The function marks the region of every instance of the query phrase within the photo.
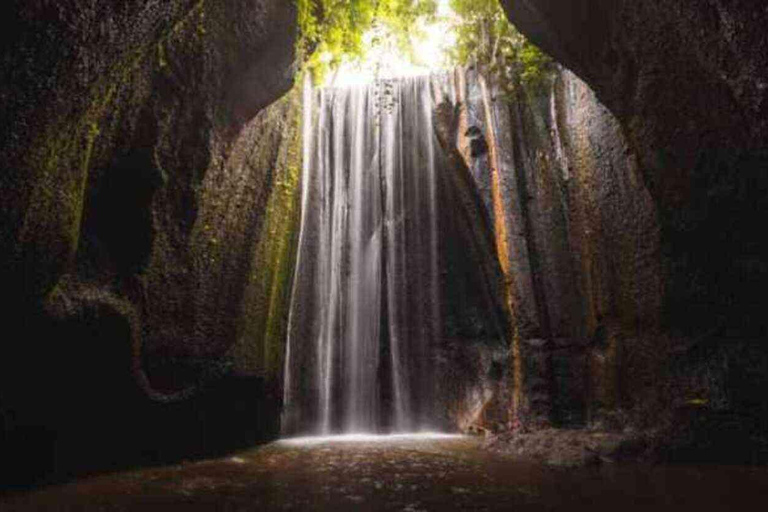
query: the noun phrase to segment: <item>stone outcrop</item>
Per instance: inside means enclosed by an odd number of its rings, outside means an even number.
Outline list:
[[[627,141],[627,150],[637,158],[637,173],[650,193],[659,223],[662,285],[658,296],[650,286],[636,296],[639,312],[660,309],[662,335],[652,340],[635,360],[655,369],[656,380],[669,385],[667,405],[701,408],[695,417],[730,417],[727,433],[719,432],[718,439],[747,438],[768,426],[768,404],[762,391],[768,381],[768,346],[765,342],[765,289],[768,284],[768,249],[762,221],[768,212],[765,192],[768,188],[768,42],[764,29],[768,16],[766,8],[744,0],[712,0],[697,2],[606,0],[599,1],[507,0],[502,1],[511,21],[532,40],[583,79],[617,119]],[[637,211],[620,209],[614,213],[631,220]],[[605,175],[625,180],[619,168]],[[597,211],[603,212],[604,199],[596,196]],[[606,315],[605,332],[610,330]]]
[[[592,1],[503,1],[510,19],[535,42],[586,81],[619,120],[633,150],[638,155],[643,176],[659,212],[667,278],[664,299],[665,324],[686,334],[716,331],[732,336],[755,337],[764,335],[764,322],[759,319],[768,272],[765,262],[766,248],[760,220],[768,207],[765,196],[768,139],[768,42],[763,29],[768,18],[767,10],[745,1],[666,2]]]
[[[506,90],[469,71],[458,92],[463,108],[459,130],[459,144],[494,230],[496,252],[507,280],[506,300],[512,321],[509,330],[512,354],[504,369],[509,378],[507,392],[511,393],[512,417],[527,423],[581,424],[589,420],[585,414],[621,407],[633,396],[625,387],[635,376],[623,375],[622,352],[638,350],[637,337],[652,337],[659,327],[661,283],[659,233],[655,208],[618,122],[583,81],[568,71],[558,69],[546,86],[535,88],[518,86]]]
[[[131,459],[152,460],[206,452],[276,432],[281,347],[271,347],[285,321],[280,312],[287,292],[298,181],[298,104],[293,97],[263,111],[292,88],[296,24],[294,3],[274,0],[73,2],[7,2],[0,11],[17,29],[3,35],[0,142],[4,156],[0,176],[0,262],[6,336],[0,350],[0,448],[4,465],[29,461],[13,468],[18,480]],[[249,325],[251,308],[266,313],[257,317],[268,327]]]

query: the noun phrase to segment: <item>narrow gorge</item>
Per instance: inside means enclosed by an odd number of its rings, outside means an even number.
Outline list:
[[[768,250],[762,224],[768,209],[768,10],[745,1],[507,0],[492,3],[487,30],[503,30],[490,62],[464,55],[463,63],[400,76],[393,56],[380,57],[363,84],[340,85],[349,69],[335,52],[399,48],[403,40],[381,31],[389,24],[409,36],[418,28],[453,42],[452,59],[483,46],[485,32],[450,40],[462,7],[474,23],[486,1],[370,0],[330,7],[326,0],[137,0],[121,4],[70,0],[58,2],[8,2],[0,11],[19,31],[1,36],[0,125],[0,287],[6,331],[0,349],[0,470],[0,508],[27,510],[62,503],[74,510],[102,492],[116,499],[116,510],[140,508],[161,477],[170,479],[158,493],[216,506],[218,497],[239,509],[366,507],[378,510],[491,509],[524,504],[556,505],[560,480],[587,493],[622,489],[641,474],[680,486],[655,495],[669,509],[700,472],[718,493],[718,465],[729,464],[749,494],[768,480],[768,330],[765,320]],[[596,483],[584,469],[608,466],[628,472]],[[337,435],[366,438],[358,448],[326,440]],[[410,50],[414,59],[435,60],[425,41]],[[458,10],[445,20],[435,15],[450,6]],[[608,491],[601,506],[617,505]]]

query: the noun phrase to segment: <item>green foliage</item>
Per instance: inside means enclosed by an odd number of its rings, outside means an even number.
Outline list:
[[[326,74],[346,62],[355,63],[362,62],[371,48],[392,48],[415,62],[414,43],[420,35],[420,28],[436,20],[437,0],[297,0],[300,33],[298,53],[303,69],[311,73],[316,83],[320,82]],[[502,78],[501,83],[522,83],[535,86],[542,84],[552,66],[552,60],[523,37],[509,22],[498,0],[450,0],[450,5],[456,16],[451,18],[451,25],[456,34],[456,42],[449,55],[451,61],[458,65],[476,65],[489,75]]]
[[[457,17],[453,24],[456,35],[456,43],[449,56],[456,65],[476,65],[482,70],[492,76],[503,78],[502,83],[514,84],[518,79],[530,86],[540,86],[552,66],[552,60],[517,31],[515,27],[507,20],[506,15],[498,0],[451,0],[450,4]]]
[[[419,20],[428,20],[434,16],[436,11],[436,0],[297,0],[300,33],[298,48],[298,53],[301,64],[312,74],[317,83],[327,72],[345,62],[358,62],[364,59],[368,48],[364,36],[371,31],[375,32],[371,45],[379,44],[384,39],[392,40],[405,55],[413,55],[413,41],[418,32]]]

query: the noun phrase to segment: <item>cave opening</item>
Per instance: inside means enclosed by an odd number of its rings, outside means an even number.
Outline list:
[[[0,474],[0,508],[80,508],[84,505],[140,508],[159,492],[174,506],[220,499],[238,509],[357,508],[408,510],[581,506],[597,495],[605,509],[626,505],[625,494],[672,509],[688,494],[698,507],[718,499],[734,501],[730,479],[744,499],[764,483],[768,448],[768,354],[764,288],[768,278],[768,245],[762,237],[768,156],[768,56],[765,27],[768,17],[737,2],[667,6],[664,2],[464,0],[139,0],[126,4],[72,0],[67,10],[53,2],[8,2],[0,11],[22,28],[0,48],[0,151],[0,288],[7,334],[0,348]],[[70,484],[18,493],[9,489],[64,481]]]

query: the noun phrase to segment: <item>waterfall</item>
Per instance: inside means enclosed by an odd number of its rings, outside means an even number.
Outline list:
[[[437,173],[441,163],[431,117],[435,103],[453,95],[450,74],[382,81],[360,88],[314,90],[305,95],[303,210],[290,322],[286,363],[283,432],[325,434],[341,432],[414,431],[433,427],[435,392],[434,348],[440,333],[438,190]]]

